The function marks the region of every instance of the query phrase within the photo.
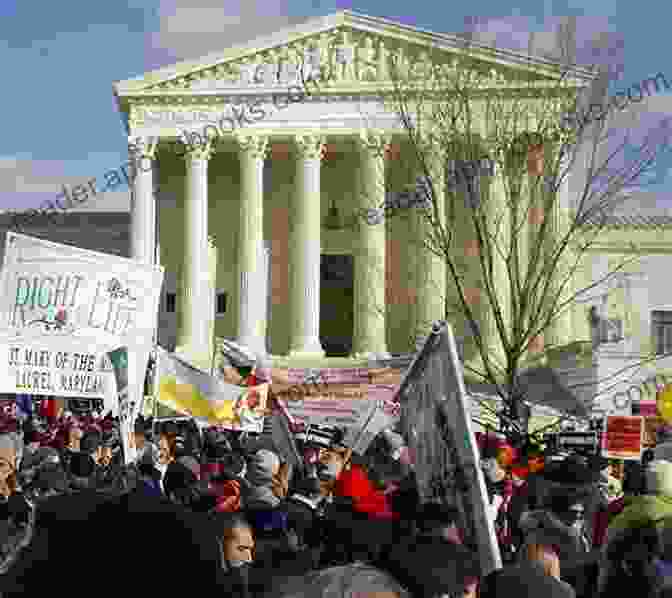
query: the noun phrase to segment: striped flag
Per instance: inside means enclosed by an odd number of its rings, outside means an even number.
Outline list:
[[[158,346],[157,352],[156,377],[157,381],[156,400],[176,411],[228,429],[259,433],[263,431],[264,417],[269,387],[269,383],[246,387],[229,384],[211,375],[196,368]]]

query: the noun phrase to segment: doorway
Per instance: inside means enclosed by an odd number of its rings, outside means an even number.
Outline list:
[[[350,355],[352,348],[354,317],[354,261],[352,255],[323,255],[321,257],[320,312],[320,340],[327,357],[346,357]]]

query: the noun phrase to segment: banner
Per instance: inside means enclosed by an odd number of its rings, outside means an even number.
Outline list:
[[[640,416],[610,416],[606,417],[605,431],[603,435],[602,450],[602,455],[606,458],[628,460],[641,460],[645,432],[644,423],[644,418]]]
[[[0,278],[0,328],[15,336],[25,337],[38,335],[58,338],[65,344],[69,338],[87,339],[103,348],[95,357],[121,346],[132,347],[129,393],[141,397],[145,374],[157,322],[160,295],[164,274],[163,268],[144,264],[135,260],[48,241],[12,232],[7,232],[2,274]],[[73,382],[75,391],[81,388],[82,381]]]
[[[107,400],[116,393],[112,364],[106,356],[104,347],[99,348],[89,340],[70,337],[62,338],[46,337],[41,335],[37,337],[17,337],[0,339],[0,393],[60,397],[99,399]]]
[[[174,410],[225,428],[232,430],[262,433],[268,397],[269,384],[263,384],[251,387],[245,387],[229,384],[194,367],[172,354],[159,347],[157,349],[156,400]]]
[[[482,577],[503,566],[493,521],[489,515],[489,500],[471,421],[467,394],[452,329],[447,323],[434,327],[416,356],[399,388],[398,397],[401,408],[400,428],[413,458],[413,467],[420,497],[423,502],[441,502],[457,509],[459,513],[459,527],[463,530],[465,545],[478,554]]]

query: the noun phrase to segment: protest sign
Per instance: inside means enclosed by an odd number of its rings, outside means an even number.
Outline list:
[[[28,336],[0,339],[0,393],[23,394],[74,398],[105,399],[116,392],[111,362],[101,352],[105,348],[96,349],[96,344],[87,339],[46,337],[42,336],[34,337]]]
[[[3,318],[3,328],[8,331],[19,333],[37,329],[44,333],[67,333],[73,336],[85,336],[118,346],[124,345],[127,338],[131,338],[133,345],[146,343],[151,345],[158,312],[159,295],[163,279],[163,268],[145,265],[134,260],[50,242],[8,232],[1,280],[0,312]]]
[[[329,393],[328,394],[315,396],[297,394],[285,396],[280,395],[278,399],[294,422],[312,425],[334,427],[346,427],[363,425],[376,403],[369,401],[362,392],[359,398],[337,398]]]
[[[413,465],[419,493],[423,502],[437,501],[456,508],[459,514],[459,527],[463,530],[465,545],[477,552],[483,577],[502,566],[501,556],[496,538],[493,520],[489,515],[489,501],[478,450],[470,419],[467,395],[452,329],[447,323],[434,327],[401,382],[397,395],[401,408],[400,428],[413,458]]]
[[[2,273],[0,277],[0,326],[11,334],[22,336],[38,333],[42,335],[86,339],[104,347],[103,353],[121,346],[131,347],[131,365],[129,369],[129,393],[141,399],[146,367],[153,342],[157,319],[160,294],[164,273],[161,267],[148,265],[129,259],[8,232]]]
[[[641,460],[645,431],[644,418],[640,416],[607,416],[605,426],[602,443],[602,455],[606,458],[628,460]]]

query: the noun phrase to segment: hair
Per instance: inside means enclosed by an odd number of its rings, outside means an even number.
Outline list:
[[[224,540],[231,537],[235,529],[246,528],[253,531],[253,526],[244,513],[237,511],[235,512],[216,512],[210,515],[212,523],[212,528],[219,539]]]
[[[164,437],[167,442],[170,456],[176,459],[178,448],[178,434],[170,431],[165,430],[160,433],[159,437]]]
[[[525,561],[539,564],[547,575],[560,579],[560,562],[557,552],[550,546],[539,543],[528,543],[520,553],[520,561],[525,562]]]
[[[115,562],[122,553],[128,558],[127,564],[143,562],[150,570],[189,571],[189,575],[139,575],[133,583],[135,593],[178,595],[192,591],[195,578],[207,592],[222,592],[221,559],[215,536],[198,517],[165,501],[131,493],[120,496],[86,494],[48,498],[38,510],[34,537],[20,553],[5,575],[0,576],[0,591],[5,598],[43,594],[46,579],[56,593],[66,593],[72,598],[89,596],[95,591],[86,572],[98,570],[101,562]],[[128,581],[126,575],[106,575],[98,579],[112,594],[128,592]],[[141,529],[149,537],[169,537],[171,542],[148,551],[146,543],[128,541]],[[74,585],[63,572],[74,567],[86,577]],[[73,560],[73,552],[67,549],[73,545],[83,547],[95,546],[96,550],[79,550]]]
[[[338,566],[309,572],[307,576],[299,578],[290,578],[284,581],[280,581],[280,585],[273,588],[271,592],[264,594],[264,598],[278,595],[295,596],[304,595],[306,587],[321,589],[320,595],[325,597],[348,596],[374,596],[384,593],[394,594],[399,598],[410,598],[411,594],[389,573],[362,562],[357,562],[343,566]]]

